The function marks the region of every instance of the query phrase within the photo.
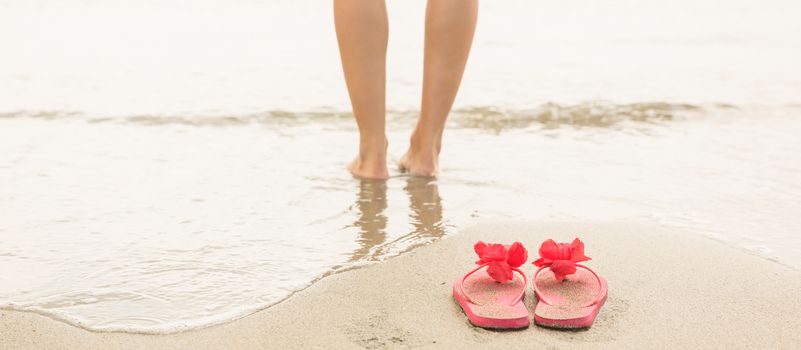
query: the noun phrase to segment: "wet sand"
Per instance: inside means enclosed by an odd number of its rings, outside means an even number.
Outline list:
[[[470,347],[501,348],[734,348],[789,349],[801,343],[801,272],[712,240],[647,224],[582,222],[573,223],[483,223],[454,236],[382,263],[338,274],[324,279],[275,306],[227,324],[170,335],[152,335],[90,332],[34,313],[2,311],[0,318],[0,349],[218,349],[313,348],[466,348]],[[471,267],[475,258],[470,246],[477,239],[506,242],[520,240],[535,255],[539,242],[548,237],[570,240],[578,231],[587,245],[587,254],[593,258],[589,264],[606,277],[610,285],[609,298],[592,329],[572,332],[549,330],[534,326],[523,331],[499,332],[472,327],[451,297],[450,280]],[[530,304],[534,299],[529,292],[526,299]],[[529,264],[525,270],[534,272]]]

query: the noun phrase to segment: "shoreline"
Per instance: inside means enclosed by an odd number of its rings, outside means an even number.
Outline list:
[[[82,326],[80,321],[73,320],[68,317],[61,317],[55,314],[44,311],[19,309],[9,306],[0,306],[0,319],[1,321],[4,313],[11,314],[31,314],[40,316],[48,319],[57,322],[89,332],[100,334],[121,334],[144,335],[166,336],[188,332],[197,331],[230,323],[260,312],[264,311],[283,303],[292,298],[297,294],[313,286],[320,281],[335,275],[383,263],[379,261],[362,264],[358,264],[346,266],[341,266],[325,273],[310,281],[309,284],[302,288],[291,292],[281,299],[266,305],[252,308],[252,310],[239,313],[235,316],[210,323],[205,323],[198,325],[188,325],[177,327],[173,330],[123,330],[115,328],[109,329],[93,329],[88,327]]]
[[[330,275],[265,309],[226,323],[169,334],[151,334],[89,331],[34,312],[0,310],[0,349],[44,348],[49,349],[123,349],[230,348],[240,350],[262,348],[378,348],[512,346],[619,348],[658,348],[683,346],[697,348],[789,348],[801,342],[801,320],[793,315],[801,314],[801,273],[792,268],[717,241],[648,223],[581,222],[577,223],[481,223],[430,245],[419,248],[383,262]],[[450,294],[452,279],[468,270],[475,259],[471,244],[477,240],[509,243],[519,239],[528,249],[530,258],[523,271],[533,273],[531,263],[542,240],[552,237],[558,241],[571,240],[577,231],[586,244],[591,266],[610,282],[610,294],[593,327],[586,331],[570,332],[550,330],[532,325],[527,331],[495,332],[472,327]],[[530,306],[535,299],[529,288],[525,302]]]

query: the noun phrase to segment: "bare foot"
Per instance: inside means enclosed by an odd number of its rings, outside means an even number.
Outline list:
[[[354,177],[365,179],[388,179],[389,176],[386,161],[386,150],[388,145],[385,139],[384,141],[384,147],[360,147],[359,155],[346,167]]]
[[[365,179],[387,179],[389,176],[386,164],[386,160],[380,161],[375,161],[364,159],[360,156],[358,156],[346,167],[354,177]]]
[[[439,172],[439,165],[438,160],[439,150],[433,148],[423,147],[423,149],[412,144],[407,152],[401,158],[398,163],[400,170],[409,174],[417,176],[436,177]]]

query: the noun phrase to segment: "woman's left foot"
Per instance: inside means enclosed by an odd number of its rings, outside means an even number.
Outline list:
[[[353,176],[363,179],[388,179],[389,176],[386,164],[386,158],[380,159],[367,159],[359,154],[347,167],[347,168]]]
[[[385,136],[380,138],[364,138],[360,139],[360,150],[357,156],[347,167],[353,176],[363,179],[388,179],[389,175],[386,162],[387,158],[387,153],[388,143]]]

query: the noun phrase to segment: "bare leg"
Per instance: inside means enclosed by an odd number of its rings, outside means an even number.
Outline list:
[[[334,0],[335,25],[343,69],[354,115],[358,125],[360,136],[359,154],[348,167],[352,174],[356,177],[386,179],[388,175],[386,163],[387,141],[385,131],[385,75],[388,32],[388,23],[385,2],[381,0]]]
[[[421,114],[415,129],[412,134],[408,151],[402,158],[399,165],[402,169],[414,175],[436,176],[439,170],[438,158],[441,148],[442,136],[446,121],[459,87],[469,53],[476,25],[478,8],[478,0],[428,0],[426,12],[425,46],[424,53],[424,75]]]

